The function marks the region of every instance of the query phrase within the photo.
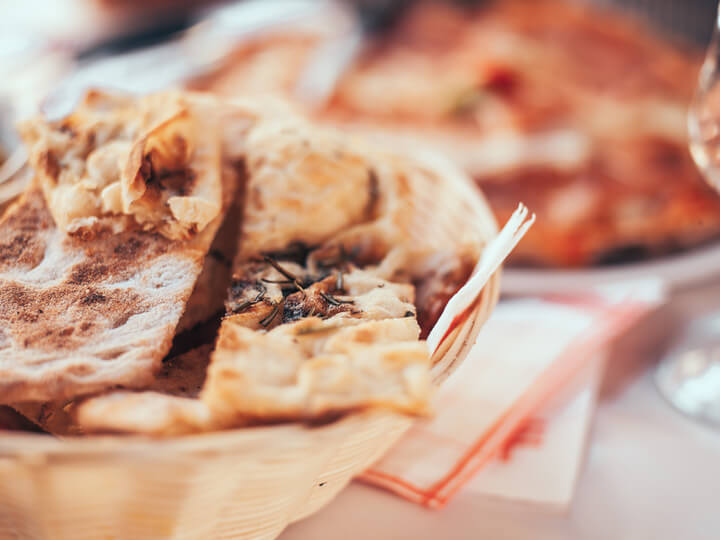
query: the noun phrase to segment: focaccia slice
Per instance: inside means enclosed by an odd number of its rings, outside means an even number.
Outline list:
[[[345,290],[326,294],[327,279],[286,297],[276,316],[277,324],[269,331],[252,329],[242,325],[243,319],[233,315],[224,321],[201,398],[209,407],[216,423],[221,426],[231,426],[250,421],[317,420],[348,411],[373,407],[382,407],[413,414],[425,413],[431,389],[429,355],[425,343],[418,340],[420,332],[412,302],[413,287],[409,285],[395,285],[356,269],[345,276]]]
[[[203,268],[178,325],[172,348],[180,347],[183,351],[198,344],[210,342],[214,337],[208,334],[217,327],[213,324],[213,318],[221,316],[223,310],[231,274],[231,262],[233,258],[240,218],[240,209],[234,204],[230,209],[222,226],[218,232],[204,261]],[[12,408],[34,424],[50,434],[62,436],[83,434],[84,430],[75,418],[75,410],[76,400],[53,402],[33,402],[13,403]],[[166,369],[168,365],[177,366],[176,362],[172,359],[169,364],[165,360],[160,374],[154,379],[153,388],[163,379],[171,378]],[[199,348],[206,352],[203,366],[203,376],[210,350]],[[199,358],[199,353],[195,352],[189,358]],[[181,380],[184,376],[181,371],[179,375]],[[187,365],[184,360],[181,365]],[[176,370],[172,370],[173,376]]]
[[[240,262],[276,253],[293,263],[301,261],[314,273],[340,260],[351,261],[360,266],[373,266],[378,276],[391,281],[411,282],[418,285],[419,311],[423,335],[427,334],[447,300],[467,279],[486,241],[472,228],[458,230],[451,216],[454,211],[467,212],[465,205],[482,205],[474,213],[488,216],[483,229],[495,230],[489,209],[465,178],[451,179],[471,192],[465,200],[442,188],[445,181],[462,173],[443,159],[429,156],[404,157],[377,149],[333,130],[317,128],[299,120],[283,118],[265,124],[249,133],[247,145],[248,186],[243,231],[238,250]],[[267,312],[267,308],[260,304],[252,312]]]
[[[144,194],[133,201],[149,202],[154,196],[158,174],[178,189],[175,197],[188,203],[183,213],[163,214],[154,225],[147,219],[92,205],[103,204],[102,193],[88,179],[96,169],[109,170],[106,188],[121,184],[113,159],[92,161],[89,156],[115,148],[116,126],[135,109],[122,99],[116,109],[114,100],[107,99],[93,111],[92,124],[82,124],[82,115],[68,124],[61,122],[37,126],[31,153],[34,167],[41,169],[40,177],[0,222],[0,403],[62,401],[119,385],[128,388],[148,387],[168,350],[211,243],[232,200],[238,180],[238,170],[221,165],[220,137],[207,117],[200,122],[204,128],[200,132],[172,131],[170,140],[155,138],[145,162],[159,163],[141,167],[147,186]],[[201,179],[219,180],[220,206],[205,226],[193,206],[204,190]],[[91,202],[83,207],[72,197],[71,212],[57,225],[47,199],[55,204],[55,213],[61,210],[65,192],[84,191]],[[194,148],[179,156],[160,152],[164,141],[169,147]],[[173,174],[194,182],[187,192],[171,182]],[[170,204],[165,194],[158,200]]]
[[[39,190],[33,187],[0,223],[0,230],[7,239],[0,248],[0,330],[0,403],[68,399],[114,386],[140,387],[148,385],[170,347],[175,330],[200,271],[216,225],[188,241],[173,241],[155,233],[134,230],[117,233],[106,230],[99,232],[91,241],[64,235],[54,225]]]
[[[403,273],[404,284],[381,278],[377,271],[396,246],[404,253],[410,253],[403,230],[414,217],[411,209],[400,208],[399,197],[408,192],[406,178],[382,167],[387,162],[363,145],[354,145],[336,132],[314,129],[305,124],[267,124],[249,135],[247,162],[248,177],[245,215],[226,318],[222,324],[201,399],[210,409],[215,422],[226,428],[241,423],[292,420],[318,420],[334,414],[370,407],[383,407],[421,415],[426,409],[430,393],[429,356],[426,345],[421,342],[410,272]],[[402,267],[409,259],[402,259],[395,266]]]

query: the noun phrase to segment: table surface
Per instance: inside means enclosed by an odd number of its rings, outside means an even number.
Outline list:
[[[552,539],[687,540],[720,538],[720,432],[689,420],[667,405],[655,388],[652,379],[653,368],[675,332],[694,315],[720,308],[720,283],[680,293],[665,307],[643,321],[612,348],[590,439],[587,460],[580,477],[574,501],[567,512],[559,513],[461,491],[443,511],[428,510],[372,487],[354,483],[318,514],[292,526],[281,536],[281,540],[340,538],[347,540],[371,538],[415,539]]]

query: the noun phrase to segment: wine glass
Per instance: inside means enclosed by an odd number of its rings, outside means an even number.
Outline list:
[[[678,409],[692,417],[720,427],[720,310],[692,321],[683,334],[662,360],[655,374],[657,387],[667,400]],[[688,120],[689,145],[692,156],[707,182],[720,192],[720,10],[716,17],[712,37],[699,75],[697,89],[689,111]]]

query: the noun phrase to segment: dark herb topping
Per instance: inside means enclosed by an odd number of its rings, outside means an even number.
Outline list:
[[[266,327],[270,325],[275,318],[280,308],[280,303],[274,305],[272,312],[266,317],[262,319],[259,323],[261,326]]]
[[[340,300],[327,293],[320,291],[319,295],[330,304],[334,306],[339,306],[343,304],[354,304],[354,301],[350,300]]]
[[[265,285],[259,281],[241,280],[235,280],[231,285],[231,298],[228,305],[228,309],[233,313],[239,313],[245,310],[251,306],[258,303],[263,300],[267,291]],[[247,298],[247,293],[253,291],[257,291],[255,297]]]
[[[272,266],[274,268],[282,275],[292,282],[291,283],[301,291],[304,291],[304,288],[301,283],[299,279],[293,274],[284,268],[276,261],[271,257],[266,255],[264,258],[265,262]]]

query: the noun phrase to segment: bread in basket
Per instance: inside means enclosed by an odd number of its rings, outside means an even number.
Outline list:
[[[351,384],[347,396],[321,379],[312,392],[298,393],[299,382],[276,384],[278,378],[255,372],[258,363],[247,363],[248,348],[227,348],[228,325],[240,324],[240,337],[265,346],[270,337],[295,324],[413,324],[427,336],[427,378],[438,384],[463,360],[498,298],[499,265],[527,226],[522,212],[494,242],[498,230],[483,199],[466,177],[441,159],[427,155],[407,157],[312,132],[309,139],[292,137],[308,127],[276,107],[232,104],[219,107],[210,97],[169,94],[136,101],[91,93],[88,111],[26,135],[38,178],[0,223],[6,234],[25,235],[21,246],[2,244],[3,256],[18,253],[0,270],[0,291],[20,289],[26,299],[60,284],[77,296],[61,312],[53,302],[68,302],[54,291],[45,310],[31,315],[51,333],[55,322],[78,312],[85,323],[103,325],[108,312],[94,307],[117,301],[112,295],[121,287],[171,287],[173,292],[96,334],[59,334],[77,340],[76,349],[51,349],[46,341],[34,349],[31,339],[19,342],[17,332],[31,333],[30,314],[19,300],[13,314],[1,320],[5,352],[0,351],[1,398],[46,428],[61,426],[47,418],[68,418],[58,430],[62,438],[13,431],[0,434],[0,538],[275,538],[290,523],[318,510],[401,437],[425,403],[416,396],[417,366],[393,349],[391,365],[412,368],[412,379],[401,369],[399,383],[387,394]],[[202,391],[191,396],[156,386],[159,370],[213,237],[232,205],[227,168],[242,163],[234,177],[244,191],[244,223],[234,264],[235,277],[218,341]],[[315,246],[298,268],[311,274],[313,256],[322,277],[298,279],[285,263],[262,254],[300,244]],[[149,395],[155,403],[181,403],[178,415],[168,415],[148,428],[146,418],[155,410],[137,408],[137,395]],[[247,293],[247,271],[275,269],[284,279],[263,277],[262,292],[254,302],[238,301],[237,292]],[[371,357],[356,359],[353,369],[340,365],[342,381],[354,381],[358,373],[381,387],[384,381],[373,371],[367,372]],[[90,407],[109,398],[133,411],[140,424],[127,423],[110,410]],[[131,331],[116,336],[115,330],[157,311],[139,343]],[[115,128],[105,115],[111,111],[143,109],[142,122],[136,127],[121,115]],[[353,292],[351,280],[369,273],[373,297],[382,301],[368,302],[364,292]],[[77,266],[93,260],[106,274],[82,283]],[[370,182],[369,195],[352,187],[352,172],[372,162],[369,174],[357,177]],[[316,261],[329,250],[349,258],[331,271]],[[315,227],[325,203],[345,190],[343,207],[329,210],[321,226]],[[306,305],[322,282],[333,288],[317,291],[319,302],[307,313]],[[126,348],[107,355],[107,343],[126,339]],[[181,161],[192,173],[178,177],[171,162]],[[93,171],[109,169],[110,180],[92,180]],[[188,420],[187,407],[202,411],[203,421]],[[277,301],[270,299],[272,284],[283,282]],[[88,138],[83,121],[101,130]],[[42,264],[55,262],[54,282]],[[269,393],[256,392],[252,384],[265,383]],[[87,410],[110,411],[88,420]],[[312,203],[318,182],[324,198]],[[172,113],[166,116],[157,112],[171,102]],[[227,365],[236,384],[226,386]],[[392,306],[410,306],[400,317]],[[376,208],[365,211],[367,195]],[[21,276],[16,267],[30,264]]]

